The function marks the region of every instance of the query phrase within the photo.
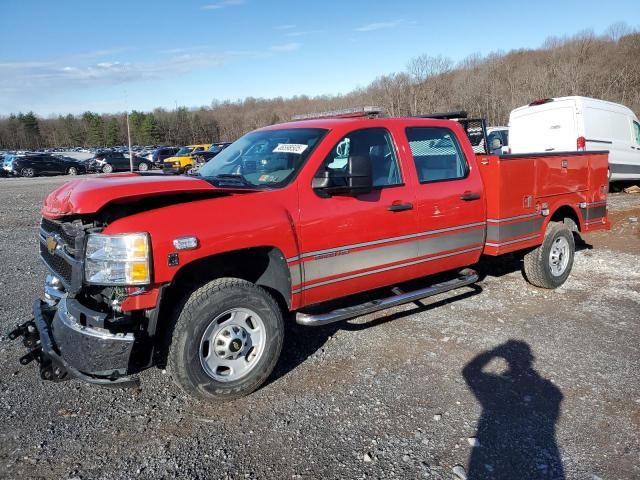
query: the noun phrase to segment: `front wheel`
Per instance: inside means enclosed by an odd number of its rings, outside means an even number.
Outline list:
[[[572,269],[575,251],[575,244],[573,233],[564,223],[550,222],[547,227],[543,244],[525,255],[523,268],[525,277],[529,283],[542,288],[553,289],[562,285],[568,278]]]
[[[281,311],[275,299],[264,289],[244,280],[233,278],[221,278],[208,283],[191,294],[175,322],[168,357],[168,367],[176,383],[187,393],[204,400],[217,401],[237,398],[251,393],[264,383],[272,371],[280,355],[284,338],[284,324]]]
[[[20,173],[21,173],[21,176],[24,177],[30,178],[35,176],[35,173],[33,168],[23,168]]]
[[[101,168],[102,173],[108,174],[113,172],[113,166],[107,163],[103,165],[102,170]]]
[[[149,170],[149,165],[145,162],[141,162],[138,167],[138,170],[142,172],[145,172]]]
[[[72,175],[73,176],[78,175],[78,169],[75,167],[70,167],[67,172],[68,175]]]

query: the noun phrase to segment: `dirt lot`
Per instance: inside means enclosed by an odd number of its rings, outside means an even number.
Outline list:
[[[28,319],[32,299],[40,294],[44,271],[35,251],[39,203],[63,178],[0,180],[0,477],[15,478],[444,478],[521,478],[621,479],[640,478],[640,226],[628,219],[640,216],[640,195],[614,194],[610,202],[613,232],[584,237],[588,245],[578,253],[571,279],[557,291],[545,291],[526,285],[513,261],[487,262],[480,267],[487,277],[474,289],[317,330],[290,326],[284,355],[268,385],[246,399],[221,405],[201,405],[185,397],[162,371],[156,369],[143,373],[141,389],[103,389],[74,381],[57,384],[41,382],[33,365],[22,367],[16,362],[24,347],[3,337],[14,323]]]

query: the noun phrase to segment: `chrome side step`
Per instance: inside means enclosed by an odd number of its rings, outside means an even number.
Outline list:
[[[314,315],[302,313],[297,313],[296,318],[296,323],[301,325],[310,326],[319,326],[341,321],[407,303],[419,300],[465,286],[475,283],[479,277],[477,273],[471,269],[465,269],[459,272],[458,278],[436,284],[426,288],[404,293],[400,293],[392,297],[370,301],[362,304],[338,309],[325,313]]]

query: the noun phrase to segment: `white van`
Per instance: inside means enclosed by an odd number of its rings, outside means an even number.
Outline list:
[[[583,150],[609,150],[610,180],[640,179],[640,123],[636,115],[627,107],[610,102],[584,97],[572,96],[538,100],[526,106],[520,107],[511,112],[509,123],[509,145],[511,153],[556,152]]]
[[[501,154],[508,153],[509,141],[509,128],[502,126],[497,126],[493,127],[487,127],[486,130],[487,137],[490,153],[496,154],[497,153]],[[492,150],[492,146],[496,138],[500,140],[500,147],[494,151]]]

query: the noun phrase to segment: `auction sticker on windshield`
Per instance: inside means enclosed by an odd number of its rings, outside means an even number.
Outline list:
[[[278,144],[272,153],[290,153],[301,154],[307,149],[308,145],[304,144]]]

